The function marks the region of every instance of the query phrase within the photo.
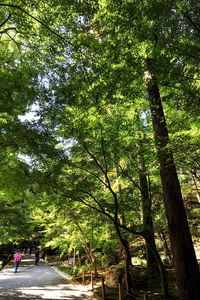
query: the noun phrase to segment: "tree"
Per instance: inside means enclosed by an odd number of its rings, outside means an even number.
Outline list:
[[[115,179],[112,173],[121,159],[126,161],[121,151],[116,150],[119,140],[133,145],[133,139],[138,140],[134,134],[126,135],[126,140],[121,137],[124,133],[119,122],[112,122],[114,117],[109,110],[114,103],[120,109],[128,105],[137,107],[140,114],[150,110],[152,119],[159,164],[170,234],[172,243],[179,294],[182,299],[199,298],[199,273],[188,225],[168,134],[163,107],[165,111],[169,102],[194,115],[197,101],[199,96],[197,80],[199,73],[196,67],[199,37],[199,29],[196,19],[195,10],[200,7],[197,1],[153,1],[148,2],[126,1],[106,1],[101,0],[93,2],[82,2],[66,3],[62,1],[58,5],[54,0],[52,10],[49,6],[49,15],[45,13],[45,5],[41,2],[37,5],[33,2],[22,7],[24,1],[19,1],[18,5],[2,4],[4,17],[1,25],[3,34],[16,29],[10,29],[3,25],[19,24],[24,31],[24,38],[30,37],[34,32],[27,26],[30,19],[33,24],[38,24],[38,29],[35,33],[37,46],[41,49],[47,46],[39,61],[37,71],[38,77],[34,82],[34,89],[40,87],[35,99],[40,95],[40,112],[41,118],[37,126],[38,131],[48,125],[57,140],[62,139],[64,143],[74,141],[72,157],[64,165],[68,167],[73,162],[77,173],[69,175],[71,188],[67,190],[70,195],[69,199],[75,199],[98,210],[114,222],[117,231],[123,244],[121,230],[126,230],[119,221],[119,217],[123,210],[119,207],[119,196],[113,187]],[[102,205],[101,193],[102,185],[106,186],[110,192],[103,204],[108,205],[108,212]],[[95,194],[87,194],[85,182],[90,189],[94,188]],[[38,78],[45,79],[47,83],[42,85],[38,83]],[[185,259],[182,249],[189,253],[189,260]],[[16,13],[11,17],[5,12],[8,9]],[[85,174],[92,175],[93,180],[88,180]],[[114,214],[109,214],[110,207],[114,208]],[[48,156],[38,155],[41,161]],[[21,16],[25,22],[24,28],[20,20]],[[140,172],[141,186],[144,179]],[[54,21],[57,29],[52,29]],[[108,118],[114,127],[109,126]],[[144,78],[144,70],[146,78],[146,89]],[[44,66],[44,62],[48,62],[48,67]],[[190,101],[192,108],[187,108]],[[168,112],[167,119],[172,118]],[[125,122],[123,113],[121,121]],[[61,13],[57,17],[57,9]],[[84,177],[79,171],[84,171]],[[52,42],[49,38],[48,34],[52,37]],[[57,41],[56,48],[53,41]],[[74,184],[72,178],[77,179]],[[116,113],[115,117],[122,116]],[[52,145],[56,146],[55,139]],[[48,19],[50,25],[46,26]],[[79,184],[84,189],[80,190]],[[121,135],[116,134],[119,130]],[[114,143],[110,136],[115,139]],[[67,15],[67,19],[62,17]]]
[[[168,148],[169,141],[168,134],[162,107],[158,85],[153,74],[162,74],[162,68],[161,62],[165,62],[165,56],[163,60],[161,50],[165,51],[167,57],[166,49],[166,43],[162,37],[163,32],[166,28],[168,20],[173,9],[173,3],[170,5],[163,6],[162,12],[166,14],[162,16],[159,10],[161,6],[155,2],[151,2],[151,6],[138,5],[137,15],[143,14],[143,18],[138,19],[133,17],[137,7],[137,3],[132,3],[132,7],[127,10],[127,3],[123,4],[119,2],[115,5],[112,1],[106,7],[109,11],[108,15],[115,16],[111,11],[119,12],[119,6],[123,13],[117,15],[121,17],[115,18],[116,22],[121,18],[125,24],[141,28],[135,33],[136,41],[146,42],[146,47],[143,58],[141,57],[146,65],[146,69],[145,73],[150,105],[151,113],[153,120],[154,131],[157,150],[160,166],[161,176],[165,200],[166,209],[169,225],[170,234],[174,256],[175,265],[179,294],[182,299],[199,298],[199,272],[191,237],[184,208],[179,184],[172,156]],[[185,23],[178,16],[176,8],[173,16],[175,20]],[[182,249],[186,249],[189,258],[185,259]],[[158,17],[161,15],[159,22],[155,23],[154,17]],[[126,10],[130,18],[125,18],[123,14]],[[186,274],[190,274],[191,280],[186,278]],[[114,36],[113,32],[110,28],[110,33]],[[171,68],[170,63],[168,65],[169,71]],[[179,73],[180,79],[183,75]],[[161,82],[162,75],[159,78]],[[158,28],[158,23],[161,27]],[[179,240],[182,236],[182,241]],[[179,32],[180,36],[183,34]],[[151,27],[151,21],[153,25]],[[182,223],[182,229],[180,229]],[[174,28],[172,28],[174,33]]]

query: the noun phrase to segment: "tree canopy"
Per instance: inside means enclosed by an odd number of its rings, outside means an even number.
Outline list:
[[[192,225],[199,211],[200,196],[199,183],[199,134],[199,78],[200,4],[197,0],[160,1],[156,0],[140,1],[99,0],[95,1],[16,1],[6,0],[0,3],[0,128],[0,187],[0,225],[1,231],[0,244],[21,241],[39,235],[41,239],[41,246],[59,249],[63,255],[74,249],[83,249],[95,268],[99,264],[117,263],[120,255],[125,257],[126,271],[130,271],[129,251],[133,255],[133,245],[138,237],[145,240],[147,246],[157,262],[162,276],[162,265],[157,248],[161,232],[167,237],[164,242],[171,240],[171,246],[164,244],[173,253],[180,299],[189,299],[193,290],[197,300],[200,293],[197,283],[200,279],[189,231],[188,222],[193,236]],[[181,270],[188,274],[187,265],[194,264],[190,271],[196,274],[196,282],[187,282]],[[179,217],[183,228],[183,244],[176,228]],[[185,248],[192,261],[185,262],[180,248]],[[196,212],[187,210],[192,206]],[[167,297],[167,287],[163,291]],[[200,225],[197,220],[198,233]]]

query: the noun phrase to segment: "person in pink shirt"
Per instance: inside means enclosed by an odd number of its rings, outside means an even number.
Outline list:
[[[20,250],[16,250],[18,251],[14,254],[14,258],[15,270],[15,274],[17,272],[19,265],[19,264],[21,261],[22,253],[21,255]]]

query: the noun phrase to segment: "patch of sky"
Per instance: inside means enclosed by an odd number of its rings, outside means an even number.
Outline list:
[[[49,89],[50,83],[49,84],[49,80],[46,76],[42,77],[40,76],[42,75],[38,75],[38,83],[40,86],[46,88],[44,89]]]
[[[18,59],[15,59],[14,61],[16,66],[17,66],[22,62]]]
[[[58,142],[59,142],[57,146],[58,149],[62,149],[68,157],[69,159],[71,156],[71,148],[78,143],[76,139],[73,138],[65,139],[61,137],[58,137]]]
[[[23,115],[19,115],[18,118],[21,122],[32,121],[36,121],[40,119],[40,118],[37,114],[39,110],[39,105],[38,103],[34,103],[30,108],[29,112],[28,112]]]
[[[32,157],[28,155],[22,154],[18,154],[18,158],[27,164],[32,168],[36,167],[34,166],[39,164],[38,163],[38,162],[35,157]]]
[[[149,125],[149,121],[148,117],[150,116],[150,110],[146,110],[148,111],[144,111],[140,112],[139,117],[141,121],[142,119],[142,123],[144,127],[150,126]]]

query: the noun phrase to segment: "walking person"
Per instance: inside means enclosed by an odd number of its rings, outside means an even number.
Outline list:
[[[37,265],[39,261],[40,255],[38,247],[35,252],[35,265]]]
[[[20,252],[20,250],[17,250],[15,254],[14,253],[14,258],[15,270],[15,274],[17,272],[19,265],[21,261],[22,255]]]

